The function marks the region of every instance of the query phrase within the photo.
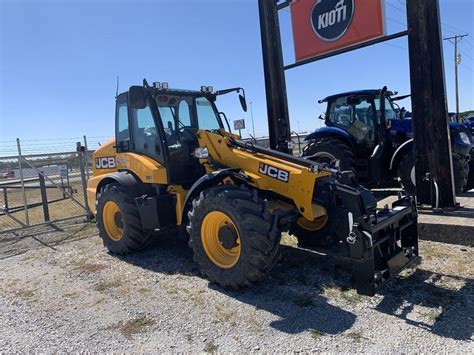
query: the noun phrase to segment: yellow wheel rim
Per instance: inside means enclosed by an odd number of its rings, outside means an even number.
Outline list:
[[[122,239],[123,235],[122,215],[121,214],[120,209],[117,203],[113,201],[107,201],[104,206],[103,211],[103,221],[105,229],[110,239],[114,241],[118,241]]]
[[[241,250],[240,237],[237,229],[231,218],[224,213],[219,211],[213,211],[208,213],[204,219],[201,226],[201,240],[205,251],[210,260],[216,265],[225,269],[231,268],[236,265],[240,257]],[[219,236],[219,232],[222,227],[234,229],[233,230],[236,236],[235,246],[231,248],[226,248],[223,246]]]
[[[319,217],[312,221],[307,220],[303,217],[301,217],[297,220],[297,224],[302,228],[308,231],[316,231],[320,230],[326,225],[328,220],[328,216],[324,214],[324,216]]]

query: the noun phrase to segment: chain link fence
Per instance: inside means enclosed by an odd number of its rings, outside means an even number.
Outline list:
[[[72,219],[81,218],[87,219],[91,216],[86,201],[86,194],[87,180],[92,168],[92,153],[87,150],[87,141],[79,142],[68,151],[62,152],[22,155],[21,142],[17,140],[17,155],[13,156],[0,157],[0,233],[14,231],[20,229]]]

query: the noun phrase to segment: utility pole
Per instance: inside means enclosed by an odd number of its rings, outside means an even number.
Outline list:
[[[456,208],[456,200],[454,188],[453,170],[448,120],[448,114],[445,85],[439,1],[407,0],[409,52],[413,118],[414,144],[415,148],[414,153],[416,179],[417,199],[418,204],[430,205],[437,208]]]
[[[253,101],[250,102],[250,107],[251,115],[252,125],[253,137],[256,138],[255,129],[254,121],[253,110]]]
[[[468,34],[463,34],[465,35],[457,35],[452,37],[444,38],[444,40],[448,40],[449,42],[454,44],[454,57],[455,79],[455,84],[456,106],[456,121],[459,122],[459,94],[458,73],[458,67],[461,62],[461,56],[458,50],[458,44],[462,39],[464,37],[468,36]]]

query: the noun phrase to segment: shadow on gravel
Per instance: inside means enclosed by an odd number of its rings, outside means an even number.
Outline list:
[[[209,288],[239,301],[274,314],[280,318],[272,323],[272,327],[286,333],[293,334],[311,330],[319,334],[336,334],[341,333],[351,328],[356,319],[356,315],[328,303],[327,298],[323,295],[326,288],[347,291],[351,285],[350,275],[335,265],[332,259],[306,250],[282,246],[282,261],[272,271],[268,279],[249,289],[237,291],[228,290],[213,284],[209,284]],[[144,252],[120,258],[124,261],[157,273],[176,274],[201,277],[197,266],[192,259],[192,251],[187,247],[186,242],[173,240],[159,240],[153,247]],[[249,322],[255,321],[249,318]]]
[[[384,296],[383,300],[376,306],[376,310],[402,319],[407,323],[427,330],[434,334],[441,336],[458,340],[470,340],[473,334],[472,312],[474,304],[474,280],[457,276],[430,272],[426,270],[416,269],[413,274],[406,278],[396,279],[386,288],[381,290],[380,294]],[[428,313],[429,323],[410,319],[410,314],[416,305],[431,308],[432,313]],[[454,290],[439,286],[447,278],[464,284],[460,290]]]
[[[6,233],[0,235],[0,260],[9,258],[20,255],[32,250],[43,248],[48,248],[54,250],[59,245],[97,236],[97,231],[94,226],[89,223],[81,223],[66,225],[51,223],[38,227],[34,227],[14,232]]]

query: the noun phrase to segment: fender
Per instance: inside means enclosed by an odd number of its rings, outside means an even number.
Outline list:
[[[184,221],[187,211],[188,211],[192,201],[200,192],[209,187],[216,186],[218,181],[220,181],[228,177],[234,177],[243,182],[249,181],[249,178],[240,172],[240,169],[227,168],[215,171],[209,174],[203,176],[194,183],[188,192],[188,193],[184,202],[184,207],[182,213],[182,220]]]
[[[327,137],[332,136],[339,138],[350,145],[352,149],[356,150],[357,146],[355,141],[353,137],[346,131],[340,128],[336,127],[321,127],[314,132],[309,135],[305,138],[305,141],[316,140]]]
[[[413,138],[406,141],[397,148],[393,154],[390,162],[390,166],[389,169],[392,170],[394,166],[395,159],[399,160],[402,154],[402,151],[407,150],[413,150]]]
[[[100,192],[101,188],[111,183],[117,183],[126,188],[129,195],[133,198],[141,195],[145,193],[150,193],[152,189],[151,185],[143,184],[140,179],[130,172],[126,171],[120,171],[110,175],[105,178],[98,184],[96,193]]]

